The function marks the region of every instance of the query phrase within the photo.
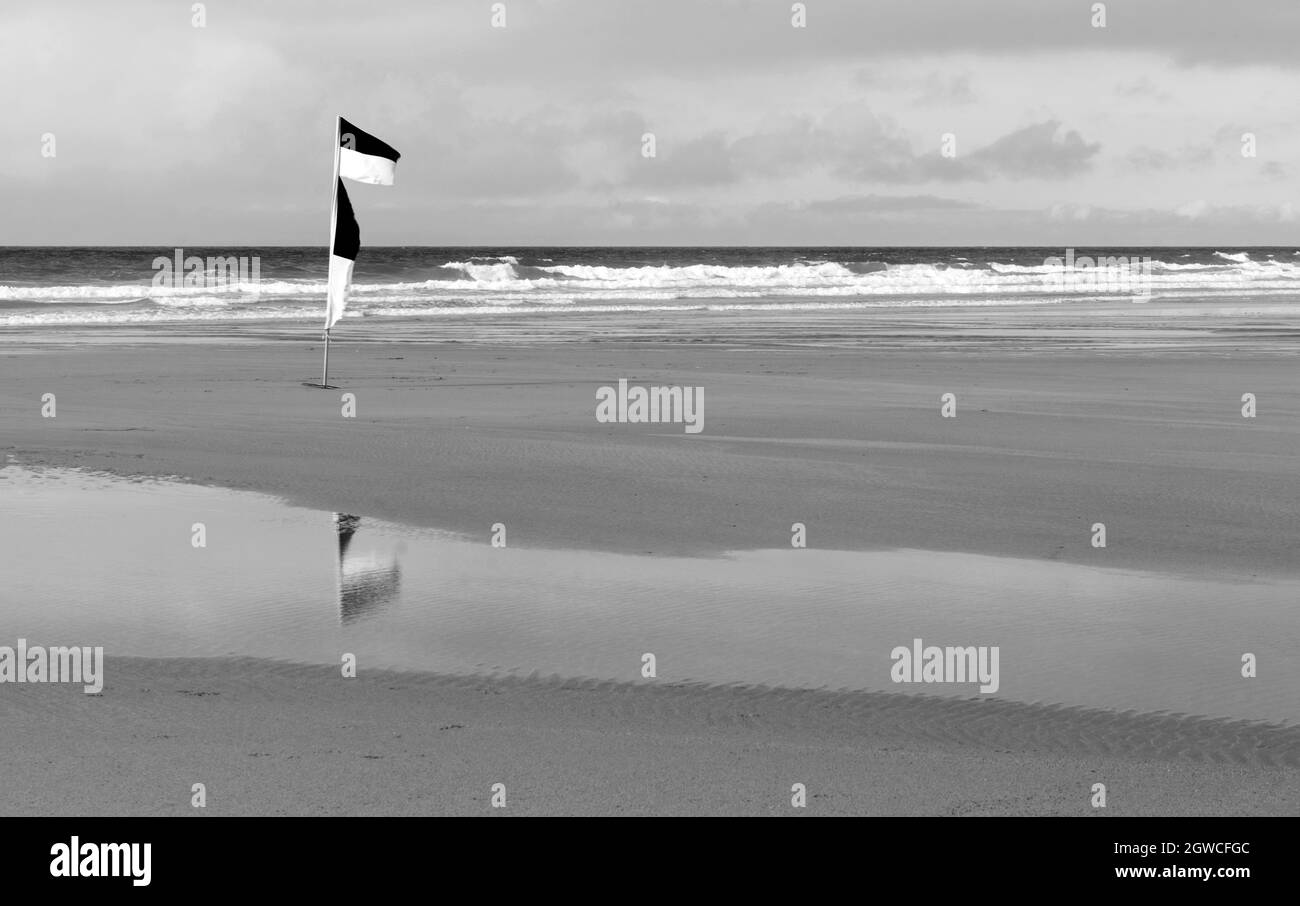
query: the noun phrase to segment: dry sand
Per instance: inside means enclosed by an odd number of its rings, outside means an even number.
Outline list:
[[[445,324],[441,342],[392,341],[430,328],[379,332],[358,326],[333,348],[335,393],[300,386],[318,377],[319,345],[274,327],[173,332],[162,342],[127,332],[8,336],[0,356],[0,451],[27,463],[103,469],[122,475],[163,475],[283,495],[294,502],[479,534],[504,521],[513,545],[688,554],[788,545],[790,523],[807,522],[811,546],[845,549],[900,547],[966,551],[1213,576],[1300,574],[1300,520],[1296,520],[1300,394],[1294,364],[1295,325],[1268,323],[1230,334],[1210,325],[1168,324],[1150,309],[1118,326],[978,314],[914,321],[813,317],[799,330],[725,318],[653,322],[547,320],[541,340],[516,323]],[[62,688],[0,688],[1,813],[189,813],[189,785],[207,783],[211,813],[486,813],[491,783],[506,783],[510,813],[788,813],[791,783],[808,784],[810,814],[1091,814],[1090,785],[1107,783],[1110,814],[1300,814],[1300,730],[1154,716],[883,695],[492,680],[392,674],[337,678],[337,671],[248,661],[111,660],[102,697]],[[705,387],[704,433],[689,437],[677,426],[597,425],[594,388],[620,379]],[[1087,541],[1093,521],[1108,524],[1109,548],[1098,552]],[[958,418],[940,418],[939,396],[957,393]],[[357,418],[340,417],[341,392],[357,394]],[[58,418],[39,417],[43,393],[57,394]],[[1259,417],[1242,419],[1241,395],[1257,394]]]

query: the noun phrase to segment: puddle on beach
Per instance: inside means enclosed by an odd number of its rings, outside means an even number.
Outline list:
[[[355,652],[360,666],[460,673],[540,674],[641,682],[642,654],[655,654],[659,682],[689,681],[960,695],[978,694],[975,685],[893,684],[890,651],[921,637],[926,645],[999,646],[999,698],[1300,723],[1300,581],[1206,581],[1054,563],[924,551],[763,550],[709,558],[667,558],[583,551],[491,547],[488,541],[359,518],[355,522],[260,495],[164,481],[129,481],[71,471],[32,471],[13,463],[0,469],[0,645],[102,645],[111,657],[249,656],[338,665],[342,652]],[[1258,656],[1259,677],[1240,677],[1243,652]],[[206,548],[192,546],[194,523],[205,524]]]

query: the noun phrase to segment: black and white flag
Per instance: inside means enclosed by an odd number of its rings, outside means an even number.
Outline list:
[[[396,163],[401,155],[391,146],[339,117],[336,126],[335,193],[333,206],[327,296],[327,314],[325,327],[327,331],[342,317],[360,243],[359,228],[342,179],[379,185],[393,185]]]

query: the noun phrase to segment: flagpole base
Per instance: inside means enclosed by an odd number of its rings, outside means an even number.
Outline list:
[[[325,389],[332,390],[341,388],[335,385],[331,385],[312,382],[302,382],[302,386],[319,389]]]

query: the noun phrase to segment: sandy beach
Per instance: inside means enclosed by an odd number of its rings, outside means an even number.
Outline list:
[[[90,697],[68,687],[26,686],[4,698],[6,782],[0,790],[0,813],[53,815],[193,815],[192,784],[204,783],[210,815],[1073,815],[1294,815],[1300,806],[1300,730],[1004,703],[774,689],[615,684],[540,678],[513,681],[380,672],[343,680],[337,670],[245,660],[109,660],[104,694]],[[1095,782],[1107,787],[1106,809],[1089,805]],[[504,812],[488,803],[497,782],[507,787]],[[791,786],[807,787],[807,808],[791,807]]]
[[[483,536],[503,521],[519,545],[695,555],[789,544],[791,522],[808,524],[811,546],[830,549],[907,548],[962,551],[1174,571],[1300,575],[1300,529],[1292,509],[1300,412],[1289,357],[1297,328],[1292,320],[1227,334],[1215,322],[1165,321],[1155,311],[1107,320],[1092,311],[1073,320],[1041,314],[927,316],[918,323],[879,316],[807,317],[799,323],[726,318],[564,319],[355,328],[334,344],[333,393],[301,386],[319,380],[320,348],[296,329],[180,330],[158,337],[108,330],[18,337],[0,356],[0,450],[25,462],[183,479],[281,495],[295,502]],[[687,436],[680,426],[598,424],[594,390],[622,378],[705,387],[704,432]],[[1090,547],[1089,527],[1106,522],[1111,540],[1103,554]],[[1255,393],[1261,416],[1243,420],[1241,396]],[[44,393],[57,396],[58,419],[40,418]],[[957,395],[957,418],[939,416],[943,393]],[[341,418],[342,392],[356,394],[356,418]]]
[[[776,327],[755,320],[549,320],[539,332],[506,323],[427,325],[410,332],[357,329],[333,349],[332,393],[301,386],[319,378],[319,344],[273,326],[146,336],[128,331],[9,333],[0,356],[0,452],[28,466],[72,467],[129,476],[159,476],[278,495],[292,502],[488,538],[493,523],[508,524],[512,546],[694,556],[789,545],[791,522],[806,522],[810,548],[956,551],[1211,578],[1294,578],[1300,574],[1300,525],[1294,518],[1300,407],[1289,348],[1295,325],[1270,321],[1235,334],[1146,312],[1111,325],[1038,313],[995,320],[983,313],[919,320],[822,316]],[[487,814],[491,784],[506,783],[509,814],[1296,814],[1300,809],[1300,731],[1291,726],[877,693],[363,671],[353,680],[333,669],[246,659],[110,659],[102,696],[58,687],[7,687],[0,698],[6,771],[0,813],[188,814],[191,783],[207,784],[210,814]],[[704,432],[692,436],[671,425],[602,425],[593,418],[595,387],[621,379],[705,388]],[[1089,806],[1090,787],[1102,781],[1110,793],[1106,810]],[[807,784],[809,808],[790,808],[790,785]],[[957,394],[957,418],[940,418],[940,395]],[[1107,549],[1089,545],[1092,523],[1107,523]],[[356,394],[357,418],[340,417],[340,393]],[[1259,417],[1242,419],[1241,395],[1257,394]],[[41,418],[42,394],[57,395],[58,418]]]

